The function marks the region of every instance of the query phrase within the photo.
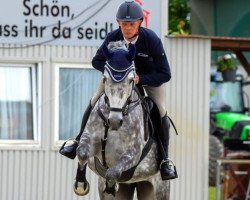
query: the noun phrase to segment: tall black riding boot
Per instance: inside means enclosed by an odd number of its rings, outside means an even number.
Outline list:
[[[73,143],[73,144],[65,146],[67,142],[67,141],[63,144],[59,151],[61,154],[71,159],[74,159],[76,156],[76,150],[78,146],[78,143],[83,132],[86,124],[87,122],[92,109],[91,103],[89,103],[89,104],[85,111],[82,119],[81,128],[79,133],[75,139]]]
[[[159,144],[162,157],[162,160],[160,166],[160,171],[162,179],[163,180],[165,180],[174,179],[178,177],[176,169],[172,162],[168,157],[169,136],[169,130],[170,126],[168,118],[166,114],[162,119],[162,127],[161,127]]]

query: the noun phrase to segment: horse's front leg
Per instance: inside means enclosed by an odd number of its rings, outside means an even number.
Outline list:
[[[84,132],[81,137],[79,143],[78,147],[76,152],[78,157],[80,166],[84,166],[87,162],[89,158],[90,154],[90,134],[88,132]]]
[[[76,177],[74,187],[74,191],[77,195],[82,196],[88,194],[89,190],[89,184],[86,178],[86,172],[87,162],[90,155],[90,137],[88,133],[86,132],[84,132],[81,137],[77,150],[78,159],[79,159]]]
[[[134,146],[130,148],[122,154],[122,155],[117,163],[107,170],[106,175],[106,179],[109,181],[115,181],[119,179],[122,173],[123,172],[131,168],[136,165],[139,161],[140,156],[138,153],[139,150],[137,149],[140,147],[136,148],[137,145],[134,145]]]

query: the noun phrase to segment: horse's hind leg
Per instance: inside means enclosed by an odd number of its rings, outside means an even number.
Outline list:
[[[116,199],[119,200],[133,200],[135,188],[135,184],[128,184],[120,183],[119,186],[119,188],[116,194]]]
[[[162,181],[161,179],[161,181],[155,184],[154,183],[155,190],[156,191],[154,191],[157,198],[155,199],[160,200],[170,200],[170,181],[168,180]]]
[[[138,182],[137,185],[136,190],[137,188],[137,194],[138,200],[169,200],[170,188],[170,182],[168,181],[163,181],[159,180],[158,182],[153,182],[153,183],[149,181]]]
[[[150,189],[153,193],[153,198],[151,199],[158,200],[170,200],[170,182],[169,180],[165,181],[162,180],[160,174],[158,173],[154,178],[146,182],[152,186],[152,190]],[[146,191],[144,191],[147,186],[141,185],[142,189],[142,192],[140,191],[142,195],[145,194]],[[140,198],[143,199],[145,198]]]
[[[138,182],[137,185],[136,190],[137,188],[137,194],[138,200],[156,200],[156,198],[154,196],[154,190],[153,186],[151,182],[143,181],[142,182]]]

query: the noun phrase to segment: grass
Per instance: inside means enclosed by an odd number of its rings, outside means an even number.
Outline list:
[[[209,187],[208,196],[208,200],[215,200],[216,198],[216,188],[214,187]]]

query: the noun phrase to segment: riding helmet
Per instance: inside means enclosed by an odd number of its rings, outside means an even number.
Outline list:
[[[125,2],[121,4],[118,8],[118,10],[116,16],[117,21],[132,21],[143,20],[143,12],[141,6],[133,1],[125,1]]]

